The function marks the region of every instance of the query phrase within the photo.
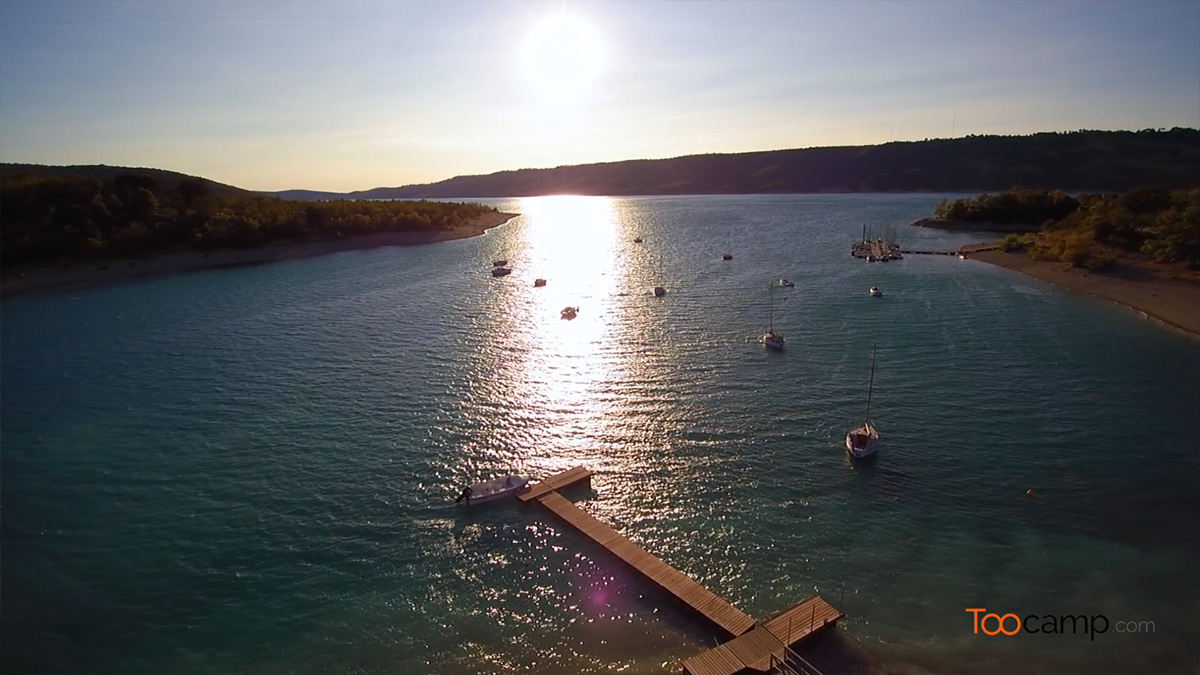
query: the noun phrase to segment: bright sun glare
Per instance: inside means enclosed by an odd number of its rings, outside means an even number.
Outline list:
[[[522,74],[542,98],[558,103],[573,102],[591,90],[603,68],[604,52],[602,41],[596,29],[583,18],[561,10],[534,25],[527,34],[521,48],[520,57]]]

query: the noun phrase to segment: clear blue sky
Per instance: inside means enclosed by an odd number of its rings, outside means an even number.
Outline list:
[[[885,142],[973,134],[1019,134],[1053,130],[1200,127],[1200,0],[925,2],[520,1],[294,0],[0,0],[0,161],[51,164],[102,164],[166,168],[258,190],[302,188],[340,191],[416,183],[509,169],[694,154]]]

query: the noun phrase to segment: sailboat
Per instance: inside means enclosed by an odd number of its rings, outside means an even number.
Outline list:
[[[873,377],[875,366],[875,349],[873,345],[871,372],[870,376],[866,412],[864,423],[859,427],[847,433],[845,443],[848,452],[855,458],[864,458],[872,455],[877,451],[879,440],[878,430],[871,424],[869,417],[871,400],[873,389]]]
[[[763,345],[769,349],[780,350],[784,349],[784,340],[783,336],[775,332],[773,326],[773,285],[771,288],[769,307],[769,327],[760,340]]]
[[[653,291],[654,297],[661,297],[665,296],[667,292],[664,286],[659,285],[654,287]],[[657,257],[657,273],[659,277],[663,277],[663,267],[661,253]]]

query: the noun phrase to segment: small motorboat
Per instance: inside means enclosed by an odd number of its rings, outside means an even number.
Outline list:
[[[869,288],[869,295],[873,297],[882,297],[882,291],[878,287],[874,286]]]
[[[567,320],[573,320],[577,315],[579,308],[577,307],[571,307],[569,306],[561,310],[561,318]]]
[[[545,286],[547,282],[546,279],[542,278],[537,278],[539,279],[535,279],[534,286],[537,287],[541,287]]]
[[[787,279],[780,279],[778,283],[782,287],[794,287],[795,283]]]
[[[722,259],[726,261],[732,260],[733,256],[729,253],[726,253],[722,255]]]
[[[514,495],[524,489],[528,483],[527,479],[517,475],[507,475],[471,485],[465,488],[456,499],[456,503],[460,503],[465,500],[468,505],[483,503]]]
[[[656,286],[653,290],[653,294],[657,297],[661,297],[665,296],[666,292],[665,288],[661,286]]]
[[[505,267],[509,264],[507,260],[497,260],[493,262],[493,267]]]
[[[507,275],[512,272],[511,268],[505,267],[494,267],[492,270],[492,276],[499,277]]]

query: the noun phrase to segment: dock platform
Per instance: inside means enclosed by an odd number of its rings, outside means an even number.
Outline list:
[[[589,480],[593,472],[583,467],[575,467],[568,470],[552,476],[540,482],[533,485],[527,490],[518,495],[519,500],[527,502],[539,498],[551,492],[570,487],[584,480]]]
[[[747,669],[764,672],[770,669],[774,663],[786,661],[791,647],[836,622],[843,614],[818,596],[812,596],[732,640],[683,661],[684,671],[690,675],[733,675]]]

